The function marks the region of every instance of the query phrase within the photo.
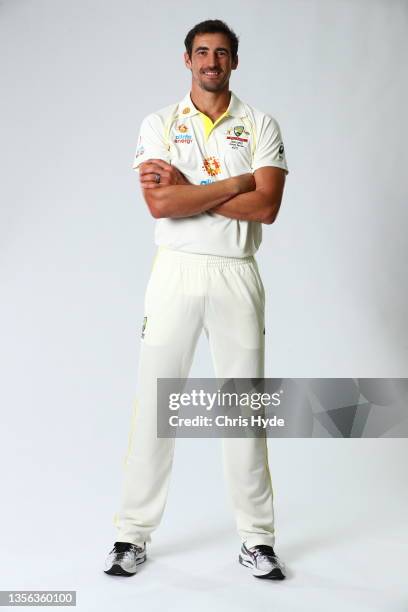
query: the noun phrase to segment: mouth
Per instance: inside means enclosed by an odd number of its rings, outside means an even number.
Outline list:
[[[203,74],[209,78],[216,78],[221,75],[221,71],[204,71]]]

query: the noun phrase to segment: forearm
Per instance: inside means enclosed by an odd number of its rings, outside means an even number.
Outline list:
[[[271,197],[259,189],[249,192],[239,194],[225,202],[215,206],[211,211],[229,218],[234,219],[252,221],[269,224],[273,222],[279,210],[280,202],[271,202]]]
[[[175,218],[192,216],[208,210],[223,203],[236,196],[240,193],[239,185],[233,177],[205,185],[168,185],[155,188],[143,190],[145,199],[154,218],[168,217]]]

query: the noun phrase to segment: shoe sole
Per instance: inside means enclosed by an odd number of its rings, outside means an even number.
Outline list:
[[[118,564],[114,564],[109,570],[104,570],[105,573],[111,575],[128,577],[133,576],[137,573],[137,571],[133,572],[129,572],[125,570]],[[140,565],[146,561],[147,557],[145,556],[145,557],[140,559],[136,561],[136,565]]]
[[[254,577],[262,579],[279,580],[284,580],[286,577],[279,568],[274,568],[270,573],[264,574],[257,574],[253,573]],[[249,568],[254,570],[253,562],[245,558],[240,554],[239,557],[239,563],[245,567]]]

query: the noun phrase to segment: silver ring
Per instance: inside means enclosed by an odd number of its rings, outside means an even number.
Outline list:
[[[160,183],[161,178],[160,174],[155,174],[155,181],[156,183]]]

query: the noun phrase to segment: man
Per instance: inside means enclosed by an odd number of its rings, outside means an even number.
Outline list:
[[[133,168],[138,169],[144,198],[156,222],[155,241],[158,247],[146,293],[138,378],[139,389],[133,417],[125,468],[124,492],[121,509],[113,518],[119,535],[106,561],[105,573],[129,576],[146,560],[146,544],[151,541],[150,534],[158,525],[165,507],[174,450],[174,438],[157,438],[156,378],[187,378],[198,338],[203,328],[209,341],[217,378],[262,378],[264,374],[264,288],[254,256],[262,240],[262,224],[271,224],[277,216],[288,171],[279,126],[274,118],[242,102],[229,88],[230,74],[238,65],[238,38],[223,21],[209,20],[194,26],[185,39],[185,64],[192,74],[191,90],[180,103],[166,107],[147,116],[142,123]],[[237,529],[241,540],[240,563],[252,569],[253,575],[260,578],[284,579],[284,568],[273,548],[275,541],[272,483],[269,470],[266,438],[226,438],[222,440],[224,469],[236,515]]]

